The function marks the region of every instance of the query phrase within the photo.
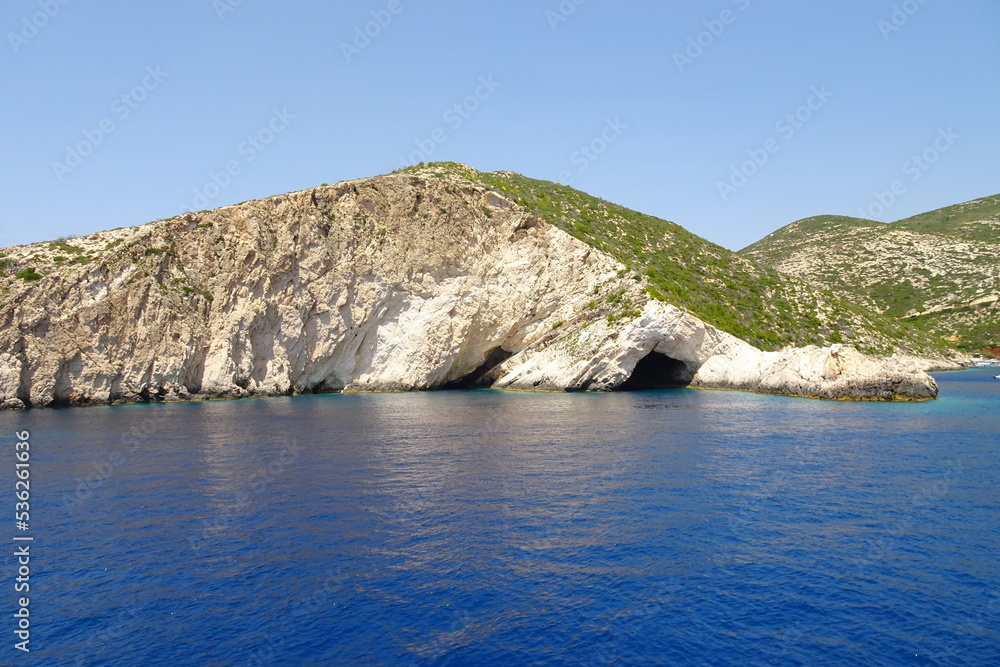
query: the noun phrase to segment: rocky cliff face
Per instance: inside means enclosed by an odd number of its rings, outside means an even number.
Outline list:
[[[615,260],[540,219],[498,193],[457,177],[397,174],[319,188],[76,239],[5,249],[0,326],[0,406],[12,407],[341,391],[425,390],[460,385],[532,390],[601,390],[684,385],[734,388],[820,397],[884,400],[935,397],[936,383],[916,366],[867,358],[848,348],[805,348],[766,353],[667,304],[649,300],[644,282]]]

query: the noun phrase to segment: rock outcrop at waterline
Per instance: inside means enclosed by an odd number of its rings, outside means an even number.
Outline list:
[[[342,391],[401,391],[484,385],[521,390],[594,390],[690,385],[820,397],[881,400],[933,398],[937,389],[934,380],[916,368],[866,357],[849,348],[805,348],[766,353],[669,305],[649,299],[643,279],[603,253],[566,234],[497,193],[458,177],[397,174],[322,187],[81,238],[7,248],[0,336],[0,404],[7,408]]]

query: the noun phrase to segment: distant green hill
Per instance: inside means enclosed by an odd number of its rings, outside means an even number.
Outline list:
[[[952,342],[968,352],[1000,344],[1000,196],[991,196],[925,213],[889,224],[837,216],[820,216],[794,222],[740,251],[741,254],[840,294]]]
[[[907,352],[941,356],[951,348],[913,326],[880,315],[839,296],[831,289],[821,289],[707,241],[671,222],[636,212],[560,184],[527,178],[510,172],[482,173],[455,163],[432,163],[403,170],[458,174],[508,197],[534,214],[597,249],[607,252],[628,267],[638,281],[645,281],[652,297],[677,305],[700,318],[763,349],[778,349],[787,345],[850,343],[869,353]]]

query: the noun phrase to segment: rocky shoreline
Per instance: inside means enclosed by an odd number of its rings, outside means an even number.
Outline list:
[[[609,391],[618,389],[686,386],[847,400],[926,400],[937,396],[937,385],[916,360],[870,358],[847,346],[791,348],[767,353],[649,295],[648,285],[614,259],[540,219],[495,192],[456,178],[425,179],[401,174],[338,184],[76,239],[71,244],[87,262],[45,266],[60,249],[44,243],[7,249],[7,257],[18,266],[44,266],[37,281],[9,280],[0,333],[0,408],[151,402],[336,392],[413,391],[479,386],[534,391]]]

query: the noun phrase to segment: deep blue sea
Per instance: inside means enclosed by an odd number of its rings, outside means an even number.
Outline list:
[[[606,394],[532,394],[485,390],[411,394],[331,395],[234,401],[39,410],[0,414],[9,480],[0,502],[10,518],[3,567],[0,663],[51,665],[655,665],[1000,665],[1000,383],[989,369],[939,374],[940,400],[917,404],[842,403],[718,391],[677,390]],[[14,535],[35,537],[30,544],[30,656],[15,650]],[[26,533],[14,527],[14,432],[31,431],[31,524]]]

